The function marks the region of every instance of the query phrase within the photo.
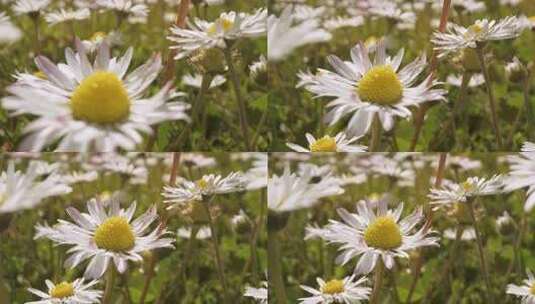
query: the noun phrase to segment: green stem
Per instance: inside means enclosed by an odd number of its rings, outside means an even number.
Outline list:
[[[465,71],[462,76],[461,85],[459,90],[459,94],[457,100],[458,101],[454,104],[453,113],[451,120],[453,126],[454,132],[456,128],[456,122],[455,120],[459,112],[462,108],[466,96],[469,83],[472,77],[472,76],[471,72]]]
[[[478,224],[475,215],[474,204],[474,200],[467,202],[470,215],[475,231],[478,250],[480,260],[480,264],[481,268],[485,281],[487,292],[485,295],[488,303],[494,303],[493,298],[493,291],[491,287],[490,277],[488,271],[487,263],[485,257],[481,236]]]
[[[113,291],[116,274],[115,268],[113,264],[108,265],[107,275],[105,289],[104,294],[102,300],[102,304],[110,304],[111,302]]]
[[[503,146],[499,124],[497,116],[497,109],[493,91],[489,74],[487,66],[485,62],[483,51],[483,46],[479,44],[476,48],[476,51],[484,77],[486,85],[490,108],[493,127],[497,143],[498,149],[502,150]]]
[[[279,231],[268,231],[268,278],[270,289],[274,294],[276,299],[275,303],[280,304],[287,304],[287,300],[284,282],[283,280],[282,267],[281,251],[279,239]]]
[[[34,46],[34,50],[36,55],[40,54],[40,34],[39,13],[34,13],[31,17],[33,21],[34,25],[34,33],[35,37]]]
[[[209,73],[207,73],[203,75],[200,89],[195,101],[195,104],[193,105],[192,118],[193,119],[192,124],[193,124],[195,120],[198,122],[202,120],[200,119],[203,115],[205,109],[204,102],[204,97],[209,89],[211,84],[214,77]]]
[[[371,134],[369,150],[371,152],[376,152],[379,150],[380,146],[381,137],[382,129],[381,123],[377,113],[375,113],[373,119],[371,128]]]
[[[246,110],[246,106],[242,97],[241,93],[241,89],[239,76],[234,65],[232,57],[232,52],[231,48],[230,43],[227,43],[227,47],[223,50],[227,64],[229,68],[230,75],[233,86],[236,99],[238,103],[240,124],[245,142],[246,147],[249,151],[251,149],[249,135],[247,117]]]
[[[379,303],[380,295],[380,291],[382,286],[383,276],[384,267],[381,258],[378,258],[375,269],[374,276],[374,284],[371,297],[370,298],[370,304],[375,304]]]
[[[215,256],[214,256],[216,263],[219,279],[222,286],[224,303],[226,304],[230,304],[228,293],[228,286],[225,278],[223,264],[219,249],[219,245],[216,232],[215,226],[208,206],[209,202],[203,202],[202,204],[204,207],[207,214],[209,225],[211,232],[211,236],[214,248]]]

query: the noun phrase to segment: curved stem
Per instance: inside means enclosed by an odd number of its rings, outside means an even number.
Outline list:
[[[379,303],[380,296],[380,292],[382,285],[383,276],[384,268],[381,258],[378,258],[374,273],[374,284],[372,294],[370,298],[370,304],[375,304]]]
[[[223,303],[227,304],[231,303],[228,296],[228,288],[224,272],[223,264],[219,249],[219,245],[216,232],[215,226],[208,206],[209,202],[203,202],[202,204],[204,207],[207,214],[209,225],[211,232],[211,238],[213,243],[215,255],[214,257],[216,262],[217,269],[220,282],[222,286],[223,292]]]
[[[375,113],[372,121],[370,143],[369,148],[370,152],[377,152],[380,148],[381,137],[382,129],[381,123],[379,117],[377,113]]]
[[[487,292],[485,295],[488,303],[493,303],[493,291],[491,287],[490,277],[488,271],[488,269],[486,261],[480,232],[478,224],[475,216],[474,205],[474,200],[466,202],[468,203],[470,216],[472,220],[475,232],[481,268],[485,281]]]
[[[491,114],[492,123],[497,143],[499,149],[501,150],[503,147],[497,114],[496,104],[489,74],[485,61],[483,52],[483,48],[480,44],[475,49],[477,54],[484,77],[488,96]]]
[[[276,299],[275,303],[280,304],[286,304],[287,300],[285,288],[283,278],[281,260],[281,254],[280,243],[278,237],[279,231],[268,231],[268,278],[270,289],[274,294]]]
[[[106,282],[104,294],[102,300],[102,304],[110,304],[112,298],[113,290],[115,279],[116,274],[115,273],[115,269],[113,263],[108,266]]]
[[[239,109],[239,114],[240,124],[242,131],[245,143],[247,150],[251,150],[248,128],[247,115],[246,110],[246,106],[242,97],[241,92],[240,79],[233,62],[231,46],[227,42],[227,47],[223,50],[227,64],[229,68],[230,75]]]

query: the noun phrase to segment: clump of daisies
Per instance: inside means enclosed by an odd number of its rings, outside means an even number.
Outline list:
[[[29,115],[34,119],[23,129],[26,136],[18,148],[24,151],[39,151],[53,146],[56,151],[99,151],[134,150],[143,140],[143,134],[152,134],[151,126],[166,121],[189,120],[186,111],[190,106],[180,101],[172,101],[181,95],[174,90],[169,83],[153,96],[147,96],[146,92],[162,68],[161,55],[155,55],[131,73],[127,73],[133,54],[133,49],[129,48],[123,57],[111,58],[109,45],[105,42],[100,44],[93,63],[89,61],[88,52],[85,46],[78,39],[76,43],[77,53],[68,47],[65,51],[66,63],[55,64],[44,56],[38,56],[35,61],[43,77],[39,77],[26,73],[16,74],[17,82],[6,89],[10,96],[2,98],[1,104],[12,116]]]

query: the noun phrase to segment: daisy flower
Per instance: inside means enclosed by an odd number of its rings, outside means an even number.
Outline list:
[[[441,206],[458,203],[462,203],[466,202],[470,199],[479,196],[490,195],[499,193],[502,191],[504,184],[504,178],[500,175],[495,175],[490,178],[470,177],[465,181],[461,183],[447,183],[439,189],[434,188],[430,190],[430,194],[427,195],[431,200],[431,204],[436,204],[437,206]]]
[[[15,171],[14,163],[10,162],[6,171],[0,175],[0,214],[33,208],[46,198],[70,193],[72,188],[61,182],[56,175],[52,174],[47,177],[42,181],[39,177],[38,166],[29,166],[28,170],[24,173],[20,171]]]
[[[165,186],[162,194],[165,198],[164,202],[169,203],[176,203],[180,204],[192,201],[204,201],[205,198],[217,194],[222,194],[241,191],[245,190],[247,182],[241,172],[233,172],[225,177],[214,174],[205,175],[197,181],[190,181],[185,179],[179,180],[174,186]]]
[[[60,245],[66,245],[73,246],[69,250],[70,255],[65,262],[65,267],[74,268],[87,259],[91,259],[84,273],[84,277],[96,279],[100,278],[113,263],[119,273],[124,273],[128,266],[128,261],[139,262],[143,260],[141,254],[146,251],[162,248],[173,248],[174,239],[161,237],[169,232],[160,226],[148,234],[147,229],[158,218],[155,205],[146,211],[143,215],[132,221],[136,208],[136,202],[132,203],[128,209],[121,209],[117,201],[111,202],[107,211],[96,199],[92,199],[87,204],[88,213],[80,213],[77,209],[69,207],[66,211],[75,223],[61,220],[53,227],[37,225],[35,239],[47,238]]]
[[[523,149],[526,148],[527,151],[514,155],[508,156],[507,160],[509,164],[510,170],[509,174],[504,181],[505,186],[504,191],[512,191],[523,188],[527,188],[527,198],[525,202],[524,209],[527,212],[531,211],[535,205],[535,153],[529,151],[530,148],[534,148],[529,145],[524,144]]]
[[[184,29],[176,26],[171,27],[171,35],[166,38],[178,44],[170,47],[178,50],[175,59],[178,60],[188,56],[195,51],[216,47],[221,48],[226,48],[226,40],[235,40],[247,37],[257,37],[265,35],[266,27],[267,9],[259,9],[253,14],[240,13],[232,12],[223,12],[213,23],[195,18],[192,22],[188,22],[188,28]]]
[[[47,8],[51,1],[52,0],[17,0],[14,4],[12,8],[15,13],[19,15],[26,14],[35,13],[39,13],[46,8]]]
[[[535,304],[535,278],[533,274],[529,269],[527,271],[528,278],[524,280],[524,285],[520,286],[513,284],[507,285],[506,293],[514,295],[521,298],[521,304]]]
[[[45,292],[32,288],[28,288],[28,291],[42,299],[38,301],[27,302],[26,304],[74,304],[83,303],[85,304],[100,303],[100,299],[102,295],[102,291],[91,288],[99,282],[96,279],[85,284],[84,279],[77,279],[72,282],[66,282],[66,281],[56,284],[49,280],[44,281],[49,291]]]
[[[522,152],[535,152],[535,143],[528,142],[524,142],[521,149]]]
[[[341,132],[334,137],[326,135],[319,139],[315,139],[310,133],[306,133],[306,138],[308,142],[309,147],[308,149],[296,144],[291,143],[287,143],[287,146],[293,150],[299,152],[365,152],[367,149],[367,147],[358,145],[351,145],[355,142],[361,137],[353,137],[348,139],[345,133]]]
[[[268,283],[265,281],[262,282],[262,287],[260,288],[256,288],[248,286],[247,286],[244,294],[242,295],[245,297],[249,297],[254,299],[258,302],[256,303],[264,304],[268,304]]]
[[[19,28],[14,25],[10,20],[8,16],[3,12],[0,12],[0,44],[7,43],[12,43],[17,41],[22,37],[22,33]]]
[[[381,40],[377,46],[376,54],[372,64],[369,53],[364,44],[360,43],[351,50],[351,62],[346,62],[331,54],[327,59],[336,72],[320,69],[318,75],[305,75],[305,79],[300,74],[301,81],[298,86],[303,86],[318,97],[335,97],[327,106],[330,110],[324,119],[331,127],[347,115],[352,115],[347,126],[347,136],[361,136],[369,130],[374,117],[378,116],[384,129],[388,131],[394,126],[394,117],[408,118],[413,114],[408,107],[417,106],[427,101],[438,100],[444,100],[445,91],[440,89],[432,89],[439,82],[431,81],[431,76],[416,86],[415,81],[427,65],[425,56],[420,57],[400,70],[400,66],[404,53],[402,48],[394,58],[386,56],[384,40]]]
[[[471,88],[480,86],[485,83],[484,77],[483,74],[479,73],[471,76],[468,85]],[[448,75],[446,82],[447,83],[456,87],[461,87],[462,85],[462,76],[456,75]]]
[[[472,227],[467,227],[463,229],[460,240],[464,241],[468,241],[475,240],[476,238],[476,233],[474,228]],[[445,230],[443,234],[445,238],[453,240],[455,240],[457,236],[457,232],[459,228],[449,228]]]
[[[143,97],[150,85],[156,78],[162,66],[160,55],[156,55],[128,75],[126,73],[132,59],[133,49],[129,49],[123,57],[111,58],[108,44],[104,42],[100,45],[94,64],[89,63],[86,50],[81,42],[77,40],[77,54],[68,47],[65,52],[66,62],[56,65],[44,56],[38,56],[35,61],[41,72],[47,76],[45,80],[31,74],[23,73],[17,75],[18,81],[6,90],[12,95],[2,99],[2,106],[14,115],[29,114],[37,116],[25,129],[27,136],[20,145],[21,150],[39,151],[59,140],[56,151],[112,151],[120,149],[131,150],[141,143],[143,133],[150,134],[152,125],[171,120],[188,120],[185,110],[190,106],[181,102],[167,102],[177,96],[170,83],[152,97]]]
[[[253,159],[252,166],[245,174],[246,179],[248,182],[246,186],[247,190],[254,190],[267,187],[268,177],[268,155],[265,153],[253,153]]]
[[[342,253],[337,257],[337,262],[344,265],[353,258],[360,256],[359,261],[354,269],[356,274],[368,274],[374,269],[379,258],[381,258],[386,268],[391,269],[394,265],[394,258],[398,257],[405,258],[409,257],[408,251],[425,246],[438,246],[438,238],[429,235],[434,231],[426,231],[425,225],[416,232],[411,232],[424,218],[423,212],[421,208],[416,209],[412,214],[401,220],[400,219],[403,208],[403,202],[394,210],[388,210],[386,200],[381,200],[377,203],[376,212],[368,201],[360,201],[357,205],[357,213],[353,214],[342,208],[336,209],[343,222],[333,220],[324,228],[320,231],[316,231],[314,235],[318,236],[330,243],[340,244]]]
[[[148,8],[145,4],[141,3],[135,3],[131,0],[97,0],[97,4],[102,8],[110,10],[114,10],[127,15],[133,15],[139,17],[143,17],[148,15]]]
[[[185,74],[182,78],[182,84],[188,86],[193,87],[199,89],[201,88],[203,75],[199,74],[192,75],[190,74]],[[217,87],[222,85],[226,82],[226,78],[224,76],[220,75],[215,75],[213,78],[209,87],[209,89]]]
[[[446,33],[436,32],[432,41],[435,45],[435,50],[439,50],[439,58],[451,53],[468,48],[476,48],[478,43],[489,41],[511,39],[519,36],[524,28],[519,20],[516,16],[510,16],[498,21],[485,19],[478,20],[472,25],[468,27],[464,27],[453,23],[448,23],[448,28]]]
[[[332,35],[319,27],[320,25],[318,20],[313,18],[312,19],[308,18],[302,22],[294,22],[295,17],[292,13],[292,6],[287,6],[283,11],[280,17],[273,15],[269,16],[268,21],[268,59],[271,61],[280,61],[286,57],[295,49],[301,46],[308,44],[327,41],[331,39]]]
[[[100,45],[105,42],[110,46],[118,45],[122,43],[122,38],[119,32],[112,31],[108,33],[102,32],[96,32],[90,37],[86,40],[83,40],[82,43],[87,51],[90,53],[92,53],[99,49]]]
[[[342,194],[344,191],[341,187],[341,183],[340,179],[332,178],[331,172],[327,172],[322,176],[314,178],[312,170],[305,170],[299,175],[290,172],[289,167],[286,167],[282,176],[272,175],[268,182],[268,208],[275,212],[287,212],[300,209],[313,207],[320,199],[324,197]]]
[[[54,25],[63,22],[68,21],[81,20],[88,19],[90,15],[90,11],[87,7],[83,9],[66,11],[67,10],[62,9],[56,12],[52,12],[45,15],[45,19],[50,25]]]
[[[318,289],[303,285],[300,285],[301,288],[311,294],[312,296],[300,298],[300,304],[357,304],[364,300],[368,300],[371,293],[371,288],[360,286],[368,282],[367,278],[363,277],[357,280],[354,274],[341,280],[337,279],[333,279],[327,282],[320,278],[317,278]]]

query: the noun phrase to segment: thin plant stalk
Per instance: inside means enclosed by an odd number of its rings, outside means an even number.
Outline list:
[[[378,113],[375,113],[373,119],[371,128],[371,132],[370,143],[369,147],[370,152],[377,152],[380,148],[382,128]]]
[[[474,227],[480,262],[481,269],[483,274],[487,291],[485,297],[488,303],[493,303],[493,291],[491,287],[490,277],[488,272],[488,268],[482,243],[481,236],[478,224],[475,215],[474,204],[474,200],[472,200],[467,202],[469,208],[468,208],[472,222]]]
[[[532,134],[532,123],[534,119],[532,107],[530,103],[531,76],[529,75],[529,71],[526,71],[527,75],[524,77],[523,84],[524,109],[521,107],[518,111],[510,134],[506,142],[510,145],[512,144],[514,135],[516,132],[520,123],[523,112],[524,111],[526,112],[527,130],[527,134]]]
[[[232,81],[235,95],[238,105],[239,109],[239,113],[240,127],[241,127],[245,143],[247,150],[251,149],[248,127],[246,108],[246,106],[241,93],[240,79],[233,62],[232,55],[231,43],[227,42],[227,47],[223,50],[227,64],[229,69],[231,81]]]
[[[274,293],[275,303],[280,304],[287,304],[287,300],[284,282],[283,279],[281,259],[281,251],[279,239],[279,231],[268,231],[268,278],[270,290]]]
[[[226,281],[224,269],[222,260],[219,248],[219,243],[217,237],[215,226],[211,215],[210,210],[208,205],[210,204],[211,200],[210,201],[201,203],[204,207],[207,214],[210,229],[211,233],[211,237],[214,248],[214,253],[215,253],[214,257],[220,282],[222,286],[223,292],[222,291],[224,301],[222,302],[226,304],[231,304],[228,295],[228,286]]]
[[[112,298],[114,285],[115,281],[116,273],[113,263],[108,266],[106,282],[105,283],[105,289],[104,294],[102,300],[102,304],[111,304],[111,300]]]
[[[370,304],[378,304],[380,300],[380,294],[382,286],[384,268],[383,263],[381,259],[378,259],[376,265],[374,273],[374,284],[372,292],[370,299]]]
[[[409,151],[414,151],[419,139],[424,121],[425,114],[429,108],[429,104],[423,104],[418,110],[415,119],[415,129],[411,143]],[[443,33],[446,29],[451,5],[451,0],[444,0],[443,3],[439,26],[438,31]],[[429,84],[431,84],[434,78],[435,73],[437,68],[437,62],[438,60],[436,52],[433,50],[431,62],[430,67],[430,72],[432,76],[429,80]]]
[[[40,44],[40,22],[39,18],[40,14],[38,13],[33,13],[31,16],[34,26],[34,33],[35,41],[33,42],[34,46],[34,50],[36,55],[40,54],[41,47]]]
[[[451,121],[451,124],[453,125],[454,133],[456,129],[456,118],[462,108],[467,93],[468,87],[469,84],[472,77],[471,73],[467,71],[465,71],[462,76],[461,85],[459,90],[459,94],[456,102],[454,105]]]
[[[484,76],[488,97],[491,114],[492,123],[497,143],[499,149],[503,149],[503,146],[499,124],[497,116],[497,112],[496,103],[493,92],[490,78],[487,66],[485,62],[483,51],[483,45],[478,45],[475,50]]]

